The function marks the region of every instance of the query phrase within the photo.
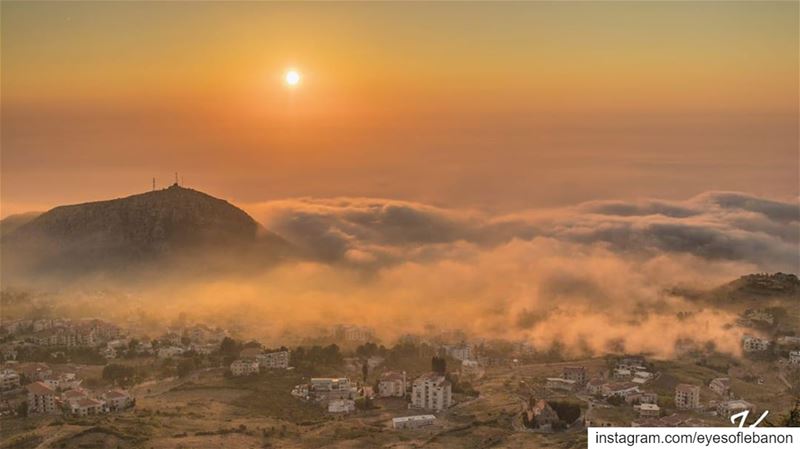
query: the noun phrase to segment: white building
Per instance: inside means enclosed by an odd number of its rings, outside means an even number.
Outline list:
[[[743,337],[742,341],[744,352],[757,352],[766,351],[769,347],[770,342],[768,339],[747,335]]]
[[[717,405],[717,412],[719,416],[729,417],[735,414],[745,411],[749,411],[751,412],[755,410],[754,405],[746,401],[742,400],[732,400],[728,401],[722,402]]]
[[[639,412],[639,417],[660,417],[660,408],[658,405],[650,403],[644,403],[635,407]]]
[[[397,417],[392,419],[392,425],[394,429],[413,429],[431,425],[435,423],[436,419],[435,415],[414,415],[416,416]]]
[[[696,409],[700,407],[700,387],[695,385],[685,384],[678,384],[675,389],[675,393],[674,402],[676,407],[680,409]]]
[[[729,396],[730,392],[730,378],[724,377],[713,379],[709,384],[709,388],[716,393],[721,396],[725,397]]]
[[[355,411],[355,401],[350,399],[333,399],[328,402],[328,407],[327,409],[329,413],[349,413]]]
[[[464,343],[465,344],[454,345],[456,346],[446,346],[445,348],[448,355],[453,358],[460,361],[469,360],[474,360],[474,352],[472,346],[468,344]]]
[[[789,355],[789,360],[790,364],[800,366],[800,351],[791,351]]]
[[[574,381],[578,385],[583,385],[586,383],[587,379],[586,369],[581,366],[569,366],[563,368],[561,378]]]
[[[242,359],[238,359],[231,363],[230,368],[232,375],[237,377],[250,375],[259,373],[259,365],[258,361],[254,360]]]
[[[159,358],[170,358],[178,356],[184,353],[184,349],[177,346],[167,346],[165,347],[160,347],[157,353]]]
[[[348,378],[311,378],[310,383],[309,390],[316,400],[352,399],[356,397],[357,390]]]
[[[87,397],[84,398],[78,399],[69,403],[70,407],[70,411],[73,415],[80,416],[98,415],[108,412],[105,402],[100,400]]]
[[[290,357],[289,351],[277,351],[275,352],[260,354],[255,357],[261,367],[261,368],[272,369],[286,369],[289,367]]]
[[[406,375],[405,371],[401,373],[393,371],[385,372],[381,375],[378,384],[378,397],[404,397],[406,393],[407,385]]]
[[[0,374],[0,390],[8,390],[18,388],[20,385],[20,378],[19,374],[15,371],[11,369],[4,369]]]
[[[601,388],[601,395],[607,398],[612,397],[628,398],[628,396],[640,393],[638,385],[631,382],[618,382],[612,383],[603,384]]]
[[[28,413],[35,414],[53,414],[57,412],[56,401],[56,392],[52,389],[42,382],[35,382],[26,386],[28,394],[27,396],[28,404]]]
[[[550,389],[571,391],[575,390],[577,385],[576,381],[558,377],[554,378],[546,378],[546,387]]]
[[[452,387],[450,382],[443,376],[436,373],[428,373],[415,380],[412,387],[411,408],[426,409],[440,411],[452,406]]]
[[[119,411],[127,409],[133,405],[133,399],[127,391],[120,389],[116,389],[106,392],[101,398],[106,401],[107,407],[110,411]]]

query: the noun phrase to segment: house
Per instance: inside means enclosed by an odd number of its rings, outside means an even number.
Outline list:
[[[724,377],[720,377],[712,380],[709,384],[709,388],[720,396],[727,397],[730,395],[730,378]]]
[[[660,407],[656,404],[648,403],[644,403],[635,407],[639,412],[639,416],[643,418],[650,417],[660,417]]]
[[[446,351],[449,356],[459,361],[470,360],[474,360],[474,354],[472,346],[465,343],[453,346],[445,346]]]
[[[742,400],[731,400],[727,401],[721,402],[717,405],[717,414],[720,416],[729,417],[738,413],[745,411],[749,411],[751,412],[755,410],[754,405],[746,401]]]
[[[648,403],[653,404],[657,403],[658,397],[656,393],[652,392],[641,392],[637,393],[631,394],[625,397],[625,402],[629,404],[643,404]]]
[[[625,398],[633,394],[639,393],[639,386],[631,382],[616,382],[614,383],[608,383],[601,386],[601,395],[607,398],[616,397]]]
[[[632,382],[639,384],[643,384],[653,379],[653,374],[647,371],[635,371],[633,377]]]
[[[675,389],[675,396],[674,398],[675,406],[680,409],[696,409],[700,407],[700,387],[695,385],[685,384],[678,384]]]
[[[107,392],[102,395],[102,399],[106,402],[107,408],[111,411],[121,411],[133,406],[134,400],[127,391],[120,389],[115,389]]]
[[[618,381],[622,381],[626,380],[631,379],[632,375],[633,375],[631,370],[626,368],[618,368],[614,370],[613,375],[613,379]]]
[[[751,336],[749,335],[745,335],[742,340],[743,348],[745,352],[760,352],[765,351],[769,348],[770,340],[758,337]]]
[[[392,427],[395,429],[414,429],[426,426],[433,425],[437,418],[433,415],[414,415],[416,416],[397,417],[392,419]]]
[[[558,415],[552,407],[544,399],[536,400],[531,396],[527,407],[524,411],[523,416],[523,421],[526,427],[547,430],[552,429],[553,424],[557,423],[559,419]]]
[[[78,401],[89,397],[87,392],[81,388],[77,388],[79,389],[67,390],[61,394],[61,400],[64,405],[70,412],[77,407],[77,403]]]
[[[9,390],[17,388],[20,386],[20,378],[19,374],[15,371],[11,369],[5,369],[0,372],[0,390]]]
[[[180,355],[184,352],[183,348],[176,346],[167,346],[163,347],[159,347],[157,353],[158,357],[163,359],[175,357]]]
[[[800,347],[800,336],[782,336],[777,339],[777,343],[780,345],[785,346],[796,346]]]
[[[587,377],[585,368],[581,366],[574,366],[570,367],[564,367],[562,371],[562,378],[568,380],[574,381],[578,385],[583,385],[586,383]]]
[[[643,356],[628,355],[620,357],[617,361],[616,366],[617,369],[623,369],[634,370],[638,369],[647,370],[644,366],[646,362],[645,358]]]
[[[327,409],[329,413],[349,413],[355,411],[355,401],[351,399],[333,399],[328,402],[328,407]]]
[[[39,381],[26,385],[28,406],[28,412],[32,414],[52,414],[57,413],[56,400],[56,391]]]
[[[421,376],[415,380],[412,387],[411,408],[426,409],[440,411],[452,406],[452,385],[445,377],[437,373],[432,372]]]
[[[800,366],[800,351],[791,351],[789,355],[789,363],[796,366]]]
[[[100,400],[86,397],[70,402],[70,413],[76,416],[82,416],[97,415],[105,413],[108,411],[105,406],[105,402]]]
[[[248,359],[238,359],[230,364],[230,370],[233,376],[237,377],[242,376],[246,376],[255,374],[259,373],[259,364],[257,361]]]
[[[479,362],[475,360],[462,360],[461,367],[460,371],[462,376],[469,377],[475,377],[480,376],[482,371]]]
[[[260,354],[255,357],[261,367],[261,368],[272,369],[289,369],[290,355],[289,350],[284,350],[282,351],[278,351]]]
[[[406,375],[405,371],[401,373],[394,371],[383,372],[378,383],[378,397],[404,397],[406,393],[407,385]]]
[[[546,378],[546,388],[558,390],[574,391],[576,388],[576,381],[558,377],[556,378]]]
[[[601,378],[597,377],[589,380],[586,385],[586,392],[593,395],[598,394],[602,394],[602,387],[606,382]]]
[[[317,400],[352,399],[356,396],[357,390],[348,378],[312,378],[310,382],[309,391],[314,397]]]

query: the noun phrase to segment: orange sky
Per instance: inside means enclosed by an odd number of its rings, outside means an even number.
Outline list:
[[[590,199],[646,197],[684,198],[708,190],[736,190],[781,197],[798,196],[798,4],[793,2],[637,3],[365,4],[2,2],[2,215],[148,190],[153,175],[163,186],[179,170],[188,185],[242,203],[297,196],[377,196],[502,210],[566,204]],[[280,79],[289,66],[304,73],[299,88],[288,90]]]

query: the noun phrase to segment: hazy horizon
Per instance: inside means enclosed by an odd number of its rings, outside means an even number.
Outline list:
[[[607,3],[378,4],[2,2],[2,216],[66,204],[116,197],[149,190],[153,176],[164,187],[178,170],[187,185],[243,205],[300,197],[373,197],[503,213],[531,209],[563,207],[594,200],[685,200],[708,191],[737,191],[780,200],[796,200],[798,191],[798,6],[797,2]],[[302,73],[301,85],[289,89],[281,78],[290,67]]]

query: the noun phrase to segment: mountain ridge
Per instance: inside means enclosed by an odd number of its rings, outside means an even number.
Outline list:
[[[58,206],[19,225],[2,236],[3,259],[11,262],[12,267],[35,272],[40,270],[64,272],[107,271],[124,270],[136,265],[171,258],[199,258],[194,263],[201,263],[206,256],[250,254],[259,250],[269,251],[270,244],[286,243],[280,237],[266,230],[247,213],[227,201],[196,190],[174,184],[167,188],[113,199]]]

